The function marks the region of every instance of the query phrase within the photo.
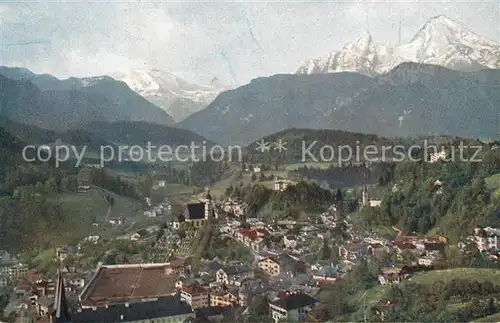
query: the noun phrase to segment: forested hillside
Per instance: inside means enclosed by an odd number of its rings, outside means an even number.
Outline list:
[[[464,161],[427,163],[423,162],[409,162],[395,163],[390,166],[384,178],[380,179],[379,188],[384,194],[381,207],[363,209],[359,216],[362,224],[367,229],[377,226],[395,226],[408,233],[414,232],[425,233],[432,231],[451,237],[454,242],[472,232],[475,227],[482,226],[498,226],[500,219],[500,196],[486,185],[486,179],[493,175],[500,173],[500,151],[485,144],[478,158],[481,162]]]

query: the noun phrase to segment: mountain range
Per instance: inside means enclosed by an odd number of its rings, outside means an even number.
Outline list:
[[[374,77],[348,72],[305,75],[277,75],[253,80],[250,84],[223,93],[206,108],[190,116],[178,125],[221,143],[246,145],[266,135],[291,128],[334,129],[388,136],[442,135],[487,139],[499,137],[499,114],[497,105],[500,100],[500,70],[484,70],[473,72],[461,72],[438,66],[413,63],[402,63],[387,73]]]
[[[111,74],[113,78],[125,82],[129,87],[154,104],[162,108],[178,122],[183,120],[191,114],[204,108],[216,98],[218,94],[228,89],[228,88],[220,84],[216,78],[212,80],[211,84],[201,86],[189,83],[171,73],[155,69],[136,69],[123,72],[119,72]]]
[[[379,44],[374,42],[370,33],[366,32],[353,42],[346,44],[341,50],[332,52],[325,57],[307,60],[303,65],[298,68],[296,74],[308,74],[342,72],[356,72],[371,76],[388,72],[402,62],[413,62],[436,65],[458,70],[475,70],[487,68],[500,68],[500,45],[496,42],[480,36],[470,31],[459,23],[444,16],[440,15],[428,20],[420,30],[414,36],[409,43],[396,46],[389,44]]]
[[[475,34],[448,18],[439,15],[428,20],[408,44],[396,46],[376,44],[369,33],[324,59],[311,60],[294,74],[282,74],[257,78],[247,84],[229,91],[215,80],[209,86],[199,86],[191,84],[170,73],[157,70],[139,69],[100,77],[59,79],[47,74],[39,75],[22,68],[0,68],[0,117],[60,132],[69,130],[96,131],[95,122],[128,126],[135,121],[142,122],[137,132],[154,128],[156,138],[163,131],[161,127],[147,127],[144,123],[171,125],[180,120],[174,127],[190,130],[216,143],[247,145],[264,136],[291,128],[334,129],[388,136],[446,135],[496,140],[500,134],[498,104],[500,100],[500,45]]]
[[[61,131],[72,129],[84,129],[89,122],[100,121],[143,121],[157,124],[170,125],[175,123],[170,115],[129,88],[124,82],[118,81],[108,76],[81,78],[70,78],[61,80],[51,75],[45,74],[40,75],[23,68],[0,67],[0,86],[2,90],[0,94],[0,116],[11,120],[33,125],[46,129]]]
[[[500,44],[475,34],[456,22],[442,15],[430,18],[409,43],[397,46],[375,43],[368,32],[356,40],[324,58],[309,60],[293,75],[276,75],[266,78],[258,78],[235,90],[224,92],[206,108],[178,124],[219,142],[247,144],[263,136],[289,128],[335,129],[389,136],[430,135],[455,135],[489,139],[499,137],[499,116],[494,107],[499,100],[498,81],[500,62]]]

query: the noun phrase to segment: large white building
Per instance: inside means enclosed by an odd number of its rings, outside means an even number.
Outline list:
[[[274,184],[274,190],[277,191],[282,191],[286,190],[289,185],[291,185],[291,182],[287,180],[281,179],[277,179]]]
[[[28,272],[28,267],[18,262],[15,258],[11,257],[8,253],[3,253],[0,257],[0,287],[5,286],[11,282],[22,278],[26,276]]]
[[[447,155],[446,151],[442,150],[441,152],[431,153],[430,156],[429,161],[430,163],[434,163],[438,161],[446,158],[447,156]]]
[[[486,228],[476,228],[474,237],[477,248],[481,251],[490,250],[499,250],[499,243],[498,245],[500,234],[500,229],[491,228],[490,226]]]
[[[303,321],[309,313],[319,301],[306,294],[301,293],[299,294],[291,294],[279,299],[269,303],[269,307],[270,313],[274,322],[277,323],[283,321]]]

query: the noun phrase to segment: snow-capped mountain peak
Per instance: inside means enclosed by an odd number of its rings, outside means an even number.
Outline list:
[[[155,69],[151,70],[141,69],[136,69],[128,71],[113,73],[111,76],[126,83],[135,91],[144,96],[154,94],[163,88],[170,89],[177,89],[183,86],[185,82],[173,74]]]
[[[366,30],[362,32],[362,33],[351,45],[355,46],[361,49],[365,49],[369,47],[373,42],[371,33],[368,31]]]
[[[428,19],[427,21],[422,28],[423,29],[432,28],[430,27],[443,28],[448,28],[457,30],[458,29],[464,29],[465,27],[458,22],[454,20],[449,18],[446,16],[441,14],[441,15],[434,16]]]
[[[439,15],[429,19],[415,35],[409,43],[397,46],[375,44],[368,32],[357,38],[354,42],[346,44],[340,51],[331,53],[324,58],[309,60],[298,69],[297,74],[325,73],[347,71],[359,72],[368,75],[374,75],[386,72],[403,62],[412,62],[433,64],[460,70],[467,70],[485,68],[500,68],[500,45],[470,31],[459,23],[443,15]]]
[[[169,113],[176,121],[180,121],[195,112],[203,108],[216,98],[218,94],[229,89],[214,82],[209,85],[198,85],[189,83],[172,73],[156,69],[136,69],[132,70],[113,73],[111,76],[116,79],[124,82],[132,89],[153,103],[159,106]]]
[[[410,43],[418,43],[427,45],[429,50],[427,54],[434,54],[433,50],[442,48],[444,46],[462,43],[462,40],[468,37],[482,38],[479,36],[475,35],[464,27],[444,16],[440,15],[432,18],[420,29],[410,42]],[[432,47],[433,44],[436,47]]]

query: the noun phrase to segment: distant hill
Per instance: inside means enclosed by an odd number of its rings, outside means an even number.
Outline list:
[[[87,131],[77,130],[71,130],[60,132],[42,129],[35,126],[20,123],[0,118],[0,126],[8,132],[9,138],[14,138],[15,142],[23,143],[15,154],[20,158],[23,146],[28,144],[37,146],[46,145],[52,147],[56,145],[70,145],[75,147],[79,153],[85,148],[84,162],[90,164],[101,164],[99,157],[102,149],[109,146],[114,147],[115,158],[118,158],[119,146],[125,147],[123,153],[128,154],[131,146],[137,145],[147,150],[147,145],[150,141],[153,153],[161,146],[169,146],[172,150],[181,145],[189,147],[193,144],[199,147],[205,146],[209,149],[216,144],[188,130],[140,122],[118,122],[114,123],[96,122],[88,125]],[[107,162],[106,167],[121,169],[131,171],[147,170],[150,166],[146,163],[128,162],[122,159],[123,161]],[[73,167],[75,154],[70,150],[70,160],[66,163],[61,163],[61,167]],[[203,152],[201,148],[194,148],[197,156]],[[179,153],[183,155],[188,151],[183,148]],[[106,148],[105,153],[109,154],[110,149]],[[163,151],[168,153],[168,149]]]
[[[0,121],[0,127],[1,127],[19,140],[27,144],[41,145],[54,142],[57,138],[57,133],[51,130],[39,128],[35,126],[13,121],[6,119],[2,118]]]
[[[63,132],[57,132],[40,128],[33,126],[4,119],[0,121],[0,127],[2,127],[18,140],[20,140],[25,145],[33,145],[37,146],[46,145],[50,146],[59,144],[70,145],[77,147],[79,152],[83,146],[86,146],[86,152],[90,152],[99,153],[102,146],[107,146],[112,145],[112,143],[97,135],[87,132],[79,130],[71,130]],[[19,156],[21,156],[21,151],[19,151]]]
[[[253,79],[251,83],[232,90],[221,93],[213,102],[204,109],[190,116],[179,124],[179,126],[196,132],[210,139],[225,144],[233,144],[246,145],[263,136],[290,128],[330,128],[326,126],[321,126],[321,120],[326,120],[336,103],[336,97],[346,97],[350,95],[357,89],[368,85],[372,80],[368,77],[363,75],[351,73],[337,73],[339,74],[316,75],[277,75]]]
[[[124,82],[118,81],[106,76],[85,78],[71,78],[64,80],[60,80],[50,75],[37,75],[25,69],[16,68],[0,67],[0,85],[3,89],[1,99],[0,114],[12,120],[35,125],[47,129],[61,131],[72,129],[85,129],[88,122],[97,121],[142,121],[159,124],[169,125],[174,123],[173,119],[163,110],[150,102],[129,88]]]
[[[161,146],[162,145],[169,145],[173,147],[181,145],[185,145],[189,146],[192,143],[202,146],[204,142],[207,147],[212,147],[215,143],[189,130],[143,122],[118,121],[113,123],[95,122],[89,124],[88,131],[94,135],[104,139],[104,140],[118,144],[131,145],[145,145],[149,141],[153,145]]]
[[[278,75],[253,79],[251,83],[221,94],[207,107],[184,120],[179,126],[196,132],[210,139],[225,144],[238,144],[247,145],[266,135],[291,128],[334,129],[375,134],[388,137],[443,135],[488,139],[494,139],[499,137],[499,117],[497,104],[500,100],[500,70],[483,70],[472,72],[460,72],[436,66],[413,63],[402,63],[387,73],[373,78],[361,74],[344,72],[340,73],[303,75]]]
[[[391,138],[372,134],[358,133],[340,130],[320,129],[304,129],[292,128],[267,136],[262,137],[245,148],[246,155],[249,162],[266,162],[270,159],[282,163],[314,162],[315,157],[319,162],[336,163],[340,160],[345,161],[348,157],[353,163],[362,162],[365,158],[364,153],[366,152],[369,159],[386,157],[388,162],[395,156],[394,151],[408,153],[407,148],[414,144],[423,147],[426,140],[431,153],[431,144],[438,148],[442,145],[457,140],[466,140],[468,139],[442,136],[414,137],[401,138],[397,137]],[[269,151],[262,152],[259,148],[259,142],[269,143]],[[281,139],[284,149],[280,152],[276,145]],[[335,154],[331,157],[332,148]],[[301,159],[306,156],[306,160]],[[349,155],[351,150],[352,156]],[[387,149],[384,153],[383,149]]]

